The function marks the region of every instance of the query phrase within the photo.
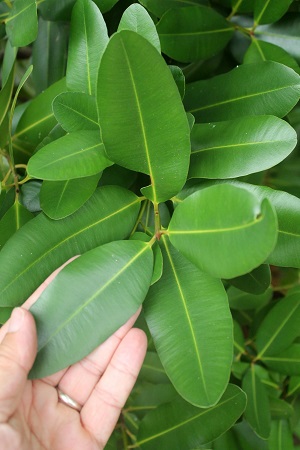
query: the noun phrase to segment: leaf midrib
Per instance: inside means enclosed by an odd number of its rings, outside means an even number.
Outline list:
[[[240,147],[260,145],[279,144],[285,144],[291,141],[283,140],[275,140],[273,141],[262,141],[248,142],[233,144],[229,144],[210,147],[203,148],[195,150],[196,151],[192,150],[191,155],[207,151],[219,150],[222,149]]]
[[[169,37],[174,38],[174,36],[195,36],[210,35],[223,32],[228,32],[232,33],[233,31],[233,29],[229,27],[226,28],[203,31],[189,32],[185,32],[179,33],[181,32],[171,33],[166,33],[160,32],[159,35],[160,37],[164,37],[168,36]]]

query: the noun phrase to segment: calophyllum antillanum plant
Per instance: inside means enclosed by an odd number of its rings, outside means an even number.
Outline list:
[[[149,349],[139,379],[107,448],[178,449],[213,448],[217,450],[294,448],[292,433],[298,435],[297,393],[300,385],[299,344],[300,293],[299,288],[300,212],[297,138],[300,90],[298,33],[300,20],[297,1],[216,1],[144,0],[139,2],[108,0],[46,1],[17,0],[1,3],[3,57],[0,99],[1,152],[0,241],[0,317],[3,324],[14,307],[21,304],[53,270],[75,255],[81,255],[66,266],[31,308],[38,328],[38,353],[30,378],[45,377],[81,359],[112,334],[143,304],[143,312],[137,324],[148,333]]]

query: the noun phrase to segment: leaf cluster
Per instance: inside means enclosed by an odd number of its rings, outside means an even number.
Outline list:
[[[295,0],[141,0],[137,2],[126,0],[8,0],[0,2],[2,63],[0,101],[0,318],[4,324],[14,307],[22,304],[49,274],[71,257],[81,255],[67,265],[31,308],[38,329],[38,353],[30,378],[45,377],[81,359],[120,327],[143,304],[137,324],[149,337],[147,356],[136,385],[106,449],[185,450],[205,449],[224,450],[290,450],[299,448],[300,334],[300,216],[299,149],[296,138],[300,130],[299,5]]]

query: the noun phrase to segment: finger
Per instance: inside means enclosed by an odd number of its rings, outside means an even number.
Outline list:
[[[33,317],[29,312],[22,308],[15,308],[12,314],[7,332],[0,346],[0,423],[6,422],[10,416],[14,413],[18,406],[25,388],[28,373],[32,366],[37,352],[37,340],[35,323]]]
[[[78,255],[71,258],[61,266],[54,271],[34,292],[24,303],[21,307],[28,310],[32,305],[38,299],[42,293],[51,282],[62,269],[73,260],[77,258],[80,255]],[[0,343],[1,343],[8,329],[9,323],[10,318],[1,328],[0,331]]]
[[[79,362],[70,367],[62,378],[59,383],[59,388],[73,399],[82,405],[86,402],[97,383],[107,367],[114,353],[121,341],[134,324],[141,310],[141,307],[137,312],[120,328],[102,344],[89,355]]]
[[[143,362],[146,353],[147,345],[147,339],[145,333],[139,329],[131,329],[120,343],[105,372],[81,411],[81,419],[84,426],[95,438],[100,445],[104,446],[112,433],[121,411],[134,385]]]

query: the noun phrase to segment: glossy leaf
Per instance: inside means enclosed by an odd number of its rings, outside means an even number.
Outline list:
[[[170,9],[177,8],[184,8],[193,5],[197,6],[202,5],[207,5],[209,4],[208,0],[188,0],[188,4],[186,0],[140,0],[140,3],[145,6],[148,10],[158,17],[161,17],[164,13]]]
[[[27,45],[34,41],[36,37],[38,28],[37,19],[37,9],[35,0],[15,0],[12,5],[11,10],[5,22],[7,35],[10,41],[12,46],[17,47],[22,47]]]
[[[258,115],[266,114],[281,117],[285,116],[295,105],[298,101],[300,96],[300,77],[291,69],[278,63],[270,61],[266,61],[261,63],[241,65],[229,72],[215,77],[211,79],[198,81],[187,85],[184,102],[186,109],[194,115],[197,121],[203,122],[220,121],[238,118],[243,116]]]
[[[158,34],[154,23],[147,11],[139,4],[131,4],[125,11],[122,16],[119,24],[118,31],[127,30],[131,30],[139,34],[146,39],[160,52],[161,50],[160,42]]]
[[[86,130],[99,130],[97,110],[95,99],[87,94],[78,92],[66,92],[57,96],[54,100],[52,105],[54,114],[56,118],[64,130],[70,133],[75,131]]]
[[[193,406],[181,399],[160,406],[145,416],[141,422],[137,437],[136,445],[143,450],[152,450],[153,448],[178,450],[199,448],[199,446],[212,441],[228,430],[240,416],[244,410],[246,405],[246,397],[242,390],[234,385],[229,385],[218,404],[208,409],[197,408]]]
[[[100,67],[97,93],[99,116],[103,140],[108,157],[116,163],[129,169],[149,174],[152,185],[142,189],[144,195],[155,202],[161,202],[167,200],[180,190],[185,181],[188,168],[190,148],[188,123],[177,88],[169,69],[162,58],[151,44],[139,35],[131,31],[121,31],[112,37],[103,56]],[[141,61],[140,54],[144,55]]]
[[[247,273],[262,263],[274,248],[277,237],[277,222],[273,209],[267,200],[260,201],[243,189],[237,189],[230,185],[220,184],[197,192],[190,196],[177,206],[170,223],[169,232],[171,242],[180,252],[201,269],[216,277],[231,278]],[[205,211],[205,215],[195,214],[195,211]]]
[[[41,181],[33,180],[23,184],[20,191],[20,200],[23,205],[29,211],[34,213],[39,212],[41,211],[40,200],[39,196],[40,198],[41,185],[42,185]]]
[[[273,292],[271,288],[267,289],[264,293],[260,294],[251,294],[240,290],[234,287],[230,287],[227,291],[229,302],[230,308],[242,311],[246,310],[259,309],[267,304],[271,300]]]
[[[63,269],[41,295],[37,301],[30,309],[35,319],[38,337],[38,350],[36,359],[30,374],[30,378],[41,378],[54,373],[80,360],[87,355],[110,336],[133,315],[143,301],[150,285],[153,267],[153,256],[150,244],[139,241],[118,241],[109,243],[91,250],[73,261]]]
[[[278,21],[287,11],[289,7],[293,0],[280,0],[280,2],[273,0],[255,0],[254,15],[255,25],[269,23]]]
[[[271,426],[271,432],[270,437],[268,441],[269,445],[269,450],[294,450],[295,448],[293,442],[293,434],[288,421],[283,419],[281,420],[273,420]]]
[[[64,180],[87,177],[99,173],[113,163],[106,158],[103,142],[102,144],[99,132],[93,131],[82,131],[72,133],[50,143],[37,152],[30,160],[27,167],[27,172],[31,177],[46,180]]]
[[[256,342],[259,354],[258,352],[257,360],[265,356],[275,355],[284,350],[291,345],[295,338],[300,335],[299,325],[300,315],[300,297],[299,293],[294,293],[279,301],[271,310],[267,315],[261,324],[257,333]]]
[[[3,217],[0,222],[0,251],[8,239],[19,229],[27,222],[33,218],[33,215],[21,204],[16,200],[13,205],[6,213]]]
[[[267,264],[263,264],[257,268],[247,274],[243,275],[244,276],[234,278],[229,280],[230,284],[239,289],[243,291],[248,293],[257,295],[262,294],[267,290],[270,285],[271,281],[271,275],[270,268]]]
[[[155,283],[161,278],[163,269],[163,259],[161,250],[157,242],[155,242],[152,247],[154,258],[153,272],[151,281],[151,285]],[[130,236],[131,241],[132,240],[140,240],[144,242],[150,242],[151,238],[150,236],[145,233],[139,232],[135,232],[134,234]]]
[[[234,426],[233,431],[238,443],[238,450],[264,450],[268,450],[268,443],[257,436],[252,430],[248,424],[245,419]],[[232,449],[227,449],[230,450]]]
[[[91,196],[95,191],[101,174],[97,174],[90,177],[63,181],[44,181],[40,194],[41,207],[44,213],[49,217],[53,219],[61,219],[72,214],[80,208]]]
[[[170,69],[175,82],[179,91],[181,97],[183,100],[185,93],[185,78],[183,72],[178,66],[170,65],[169,64],[169,69]]]
[[[258,26],[255,31],[255,36],[260,39],[264,41],[272,43],[284,49],[293,57],[300,63],[300,49],[299,44],[300,40],[299,31],[300,18],[298,14],[289,14],[279,21],[271,24]]]
[[[233,178],[264,170],[276,165],[288,156],[296,146],[297,138],[295,130],[284,121],[272,116],[252,116],[218,123],[196,124],[193,128],[191,134],[192,151],[189,178]]]
[[[53,21],[66,20],[70,20],[73,7],[77,0],[60,0],[58,3],[57,0],[48,0],[39,4],[39,9],[42,15],[46,20]],[[108,11],[116,4],[118,0],[95,0],[94,2],[100,9],[102,13]]]
[[[115,186],[107,186],[98,189],[86,204],[77,212],[70,217],[55,222],[42,213],[21,228],[7,243],[0,253],[1,276],[0,289],[0,306],[15,306],[21,304],[41,283],[52,271],[73,256],[83,253],[93,248],[113,240],[123,239],[128,236],[134,225],[139,211],[140,200],[132,193],[122,188]]]
[[[282,352],[274,354],[273,356],[263,356],[262,360],[271,370],[288,375],[300,375],[300,344],[293,344]]]
[[[34,99],[26,108],[19,121],[14,136],[12,137],[13,143],[19,146],[21,142],[29,143],[33,149],[44,139],[57,123],[52,110],[52,102],[55,97],[66,90],[65,78],[52,85],[42,93],[36,97]]]
[[[98,71],[101,58],[109,39],[107,32],[107,28],[101,13],[98,8],[92,0],[77,0],[72,12],[71,26],[68,57],[66,81],[68,89],[75,91],[79,91],[84,92],[90,95],[95,95]]]
[[[196,406],[207,407],[216,404],[226,388],[229,378],[232,356],[233,339],[232,322],[225,291],[221,282],[200,271],[171,246],[167,237],[161,237],[163,257],[163,274],[159,282],[152,286],[148,294],[144,305],[145,317],[161,361],[168,375],[174,386],[183,398]]]
[[[268,398],[266,390],[257,374],[256,375],[254,366],[251,367],[243,378],[242,387],[247,396],[247,405],[244,414],[247,421],[258,436],[266,440],[270,435],[271,423],[271,419]]]
[[[247,51],[244,57],[244,63],[259,63],[262,61],[271,60],[285,65],[292,68],[294,70],[298,69],[299,67],[295,59],[287,52],[282,48],[274,44],[253,38],[252,42]]]
[[[167,11],[162,17],[160,21],[157,25],[157,29],[161,43],[162,51],[170,57],[181,62],[189,62],[201,59],[206,59],[221,51],[229,41],[233,34],[233,29],[232,25],[213,9],[202,6],[192,6],[184,8],[174,8]]]

